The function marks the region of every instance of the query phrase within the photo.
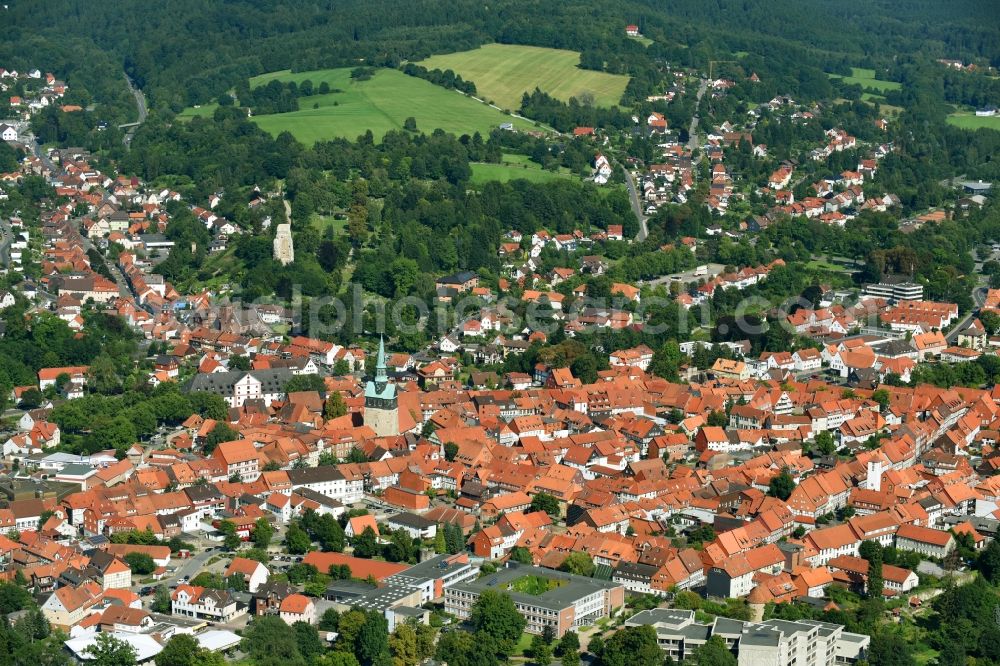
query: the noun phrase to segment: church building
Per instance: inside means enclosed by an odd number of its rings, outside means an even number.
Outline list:
[[[365,396],[364,424],[372,429],[379,437],[399,435],[399,412],[396,386],[388,381],[384,342],[380,339],[375,375],[374,379],[366,383]]]

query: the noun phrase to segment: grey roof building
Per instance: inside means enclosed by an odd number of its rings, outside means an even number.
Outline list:
[[[566,631],[592,625],[603,617],[607,617],[624,604],[625,588],[621,583],[579,576],[543,568],[508,564],[508,567],[486,577],[456,584],[445,589],[445,610],[464,620],[469,618],[472,607],[484,590],[492,588],[510,595],[517,609],[527,620],[526,632],[540,635],[546,627],[552,627],[560,638]]]
[[[296,375],[286,368],[274,369],[212,373],[201,373],[194,376],[185,388],[189,392],[202,391],[219,395],[225,399],[230,407],[240,407],[249,400],[262,400],[267,405],[284,395],[286,385]]]
[[[388,524],[394,529],[404,529],[413,537],[433,538],[436,534],[437,523],[433,521],[412,513],[400,513],[391,517],[387,520]]]
[[[774,620],[758,623],[745,622],[719,617],[709,624],[695,622],[695,612],[690,610],[658,608],[638,613],[626,622],[626,626],[651,626],[656,630],[659,647],[676,662],[690,657],[695,649],[703,645],[713,636],[720,636],[737,658],[740,665],[769,664],[795,664],[799,666],[830,666],[853,663],[866,657],[871,637],[844,631],[843,625],[807,620],[796,621]]]

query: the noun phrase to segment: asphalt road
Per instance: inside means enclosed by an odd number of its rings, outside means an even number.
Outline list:
[[[707,270],[703,273],[699,273],[696,269],[661,276],[650,280],[640,281],[643,285],[654,286],[661,284],[669,284],[672,282],[677,282],[683,285],[694,283],[703,278],[707,280],[715,277],[723,272],[725,268],[725,264],[710,263],[705,265]]]
[[[964,329],[965,327],[973,318],[978,316],[980,308],[984,305],[988,289],[988,279],[986,275],[982,274],[982,262],[976,261],[975,266],[976,276],[977,282],[971,293],[974,308],[953,326],[946,335],[946,341],[950,344],[956,344],[958,332]],[[995,260],[1000,258],[1000,252],[993,252],[985,260]]]
[[[126,73],[125,78],[128,87],[135,99],[138,113],[138,119],[136,123],[129,128],[123,140],[125,146],[128,148],[137,128],[145,121],[148,114],[144,93],[138,88]]]
[[[645,240],[648,235],[647,217],[644,214],[638,194],[634,178],[628,169],[624,169],[627,187],[633,211],[639,223],[639,230],[635,238],[636,241],[641,242]]]
[[[688,149],[692,152],[699,147],[699,141],[697,132],[697,128],[700,120],[697,109],[700,105],[700,102],[707,89],[708,84],[708,80],[703,78],[700,82],[699,88],[696,95],[696,113],[692,118],[689,128],[689,136]]]
[[[965,328],[968,323],[974,318],[978,316],[979,310],[985,300],[986,289],[978,286],[972,293],[973,300],[976,307],[968,313],[952,327],[945,337],[948,344],[956,344],[958,333]]]
[[[216,549],[212,551],[202,551],[195,554],[189,559],[179,559],[172,555],[168,568],[177,568],[173,573],[169,573],[160,580],[149,583],[134,583],[131,589],[137,593],[143,587],[147,586],[155,587],[161,585],[169,587],[183,582],[184,576],[194,577],[205,568],[207,561],[213,557],[221,553]],[[145,598],[151,600],[152,596]]]
[[[639,197],[635,181],[631,173],[625,168],[626,182],[633,211],[639,223],[640,228],[635,238],[638,242],[644,241],[648,235],[648,219],[644,213],[641,201]],[[697,113],[693,117],[689,129],[689,137],[688,148],[691,152],[699,147],[697,128],[700,119]],[[707,79],[701,79],[696,96],[696,109],[707,89],[708,83]]]
[[[56,167],[36,139],[32,135],[31,139],[30,146],[33,153],[51,173],[57,173]]]
[[[9,248],[12,242],[13,232],[7,220],[3,218],[0,218],[0,242],[0,263],[5,267],[9,265]]]

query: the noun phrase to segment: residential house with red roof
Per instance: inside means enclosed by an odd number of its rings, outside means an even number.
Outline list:
[[[291,594],[283,599],[280,603],[279,608],[279,617],[289,625],[299,622],[304,622],[311,625],[316,623],[316,610],[314,602],[310,598],[300,594]]]
[[[256,480],[260,475],[260,466],[259,455],[252,442],[247,440],[236,440],[220,443],[212,453],[212,457],[226,466],[227,476],[238,476],[242,482],[250,482]]]
[[[226,569],[224,574],[227,578],[231,576],[237,575],[241,576],[247,585],[247,591],[254,594],[268,580],[270,573],[268,569],[265,565],[258,561],[240,557],[235,557]]]

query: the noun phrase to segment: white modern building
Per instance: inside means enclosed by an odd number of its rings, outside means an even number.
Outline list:
[[[317,467],[287,470],[288,476],[294,492],[304,488],[308,489],[330,498],[335,499],[346,505],[361,501],[364,495],[364,480],[360,478],[348,478],[334,466],[321,466]]]
[[[720,636],[736,657],[740,666],[839,666],[852,664],[866,657],[870,641],[869,636],[844,631],[844,626],[817,621],[800,621],[770,620],[759,624],[718,617],[710,624],[696,623],[694,610],[657,608],[638,613],[626,622],[626,626],[651,626],[656,630],[659,647],[676,662],[690,658],[695,649],[705,644],[712,636]]]

